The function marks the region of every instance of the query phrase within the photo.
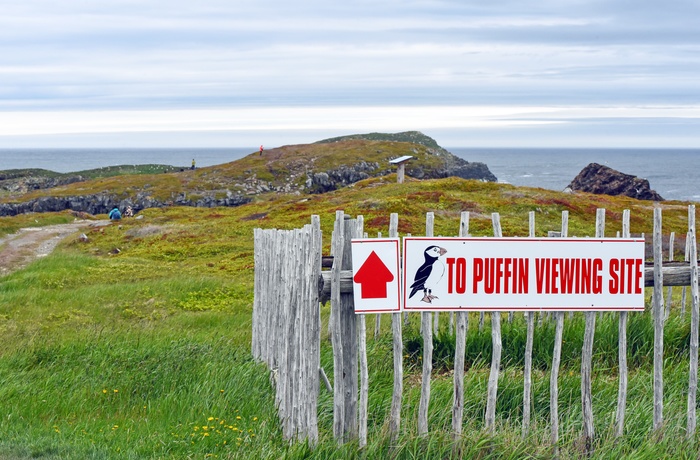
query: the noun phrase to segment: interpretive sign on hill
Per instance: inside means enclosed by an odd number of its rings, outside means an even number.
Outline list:
[[[354,304],[356,313],[366,313],[397,312],[401,310],[400,305],[401,294],[400,283],[399,238],[390,238],[388,239],[353,239],[351,243],[354,272],[353,277]]]
[[[403,239],[403,308],[407,311],[458,311],[462,310],[521,311],[605,310],[626,311],[644,311],[644,239],[561,238],[428,238],[408,237]]]

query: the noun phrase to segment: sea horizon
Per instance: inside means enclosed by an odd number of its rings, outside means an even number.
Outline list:
[[[657,191],[665,200],[700,201],[700,149],[688,148],[606,148],[524,147],[520,148],[500,147],[453,147],[443,147],[465,161],[485,163],[500,183],[562,191],[589,163],[600,163],[620,172],[649,180],[651,189]],[[257,153],[257,148],[243,147],[117,148],[0,148],[0,170],[36,168],[62,173],[68,173],[111,166],[128,165],[158,164],[189,168],[193,159],[198,167],[214,166],[237,160],[247,155]]]

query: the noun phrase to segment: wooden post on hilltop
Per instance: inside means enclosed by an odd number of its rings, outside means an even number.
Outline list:
[[[392,322],[393,352],[394,378],[389,427],[390,435],[390,439],[394,442],[398,439],[400,432],[401,411],[403,383],[403,351],[402,328],[402,321],[401,312],[391,314]],[[398,214],[393,212],[390,216],[389,231],[390,238],[398,238]]]
[[[615,437],[621,437],[624,433],[624,422],[625,418],[628,383],[627,350],[627,328],[628,312],[622,311],[619,315],[618,336],[619,334],[619,356],[618,360],[619,374],[619,379],[618,398],[615,422]],[[624,209],[622,223],[622,238],[630,238],[630,211]]]
[[[457,312],[456,317],[456,336],[454,366],[454,388],[453,393],[452,426],[453,436],[456,440],[462,433],[464,401],[465,350],[466,346],[466,335],[468,324],[467,320],[468,316],[468,312]],[[459,237],[464,237],[468,236],[469,224],[469,212],[461,212]]]
[[[401,184],[404,182],[405,168],[406,163],[414,157],[412,156],[403,156],[389,161],[390,165],[391,164],[397,165],[397,183]]]
[[[421,331],[423,335],[423,355],[422,378],[422,384],[418,416],[418,436],[426,436],[428,432],[428,413],[431,385],[432,361],[433,349],[432,312],[421,312]],[[426,216],[426,237],[433,237],[434,216],[434,212],[428,212]]]
[[[526,438],[529,433],[532,404],[531,400],[532,372],[532,354],[534,338],[534,312],[525,312],[525,316],[527,327],[526,343],[524,361],[524,376],[523,399],[523,416],[522,437]],[[535,211],[529,211],[529,237],[535,237]]]
[[[688,439],[694,439],[696,428],[698,373],[698,350],[699,344],[698,329],[700,326],[700,300],[698,292],[698,279],[697,248],[695,222],[695,205],[689,205],[688,210],[688,246],[690,259],[691,281],[690,291],[692,299],[691,312],[690,364],[689,375],[688,410],[687,419],[687,431],[686,435]]]
[[[497,399],[498,386],[502,349],[501,326],[500,319],[501,311],[493,311],[491,314],[492,338],[492,357],[491,366],[487,389],[487,404],[485,416],[485,427],[489,432],[493,433],[495,426],[495,414]],[[492,213],[492,223],[494,236],[499,238],[502,237],[502,233],[500,221],[500,217],[498,213]]]
[[[654,231],[653,238],[654,272],[653,305],[654,337],[654,355],[653,406],[653,430],[659,432],[663,425],[663,334],[664,326],[663,283],[662,260],[663,256],[662,251],[662,212],[661,208],[654,208]]]

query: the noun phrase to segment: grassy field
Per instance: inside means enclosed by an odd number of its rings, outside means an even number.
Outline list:
[[[236,208],[199,209],[182,207],[144,210],[141,219],[123,219],[120,223],[87,232],[88,243],[70,237],[51,255],[0,280],[0,459],[42,459],[335,458],[551,458],[549,439],[549,379],[554,327],[546,319],[536,328],[533,423],[531,436],[521,438],[522,369],[525,329],[521,315],[503,327],[504,356],[497,411],[497,434],[493,437],[482,429],[490,354],[490,325],[479,331],[477,314],[471,314],[468,338],[464,438],[453,442],[450,433],[452,394],[451,362],[455,341],[444,331],[437,337],[428,437],[415,437],[420,383],[420,343],[417,317],[405,332],[406,375],[401,439],[392,445],[385,435],[392,388],[391,347],[388,319],[378,340],[369,339],[370,387],[369,445],[361,451],[354,442],[340,447],[332,440],[332,396],[323,390],[318,408],[322,442],[313,450],[302,444],[289,445],[282,439],[267,371],[250,357],[254,228],[295,228],[309,222],[311,214],[320,214],[327,254],[335,210],[363,216],[368,234],[387,233],[389,213],[398,212],[400,234],[424,235],[426,211],[435,211],[435,235],[457,235],[460,211],[470,211],[472,235],[491,235],[491,212],[500,212],[504,236],[527,236],[527,212],[536,211],[537,236],[559,229],[562,210],[570,211],[569,235],[593,236],[596,207],[608,209],[606,235],[613,237],[620,228],[623,208],[632,210],[632,233],[651,235],[654,204],[625,198],[569,194],[457,179],[410,181],[399,187],[392,176],[360,182],[353,187],[321,196],[262,195],[253,203]],[[689,313],[681,318],[677,305],[666,326],[664,436],[652,432],[652,326],[649,312],[630,316],[630,384],[626,436],[617,442],[612,437],[617,388],[617,316],[608,313],[597,323],[593,385],[597,435],[594,458],[698,458],[697,441],[684,440],[688,373]],[[579,372],[583,321],[578,317],[566,323],[560,378],[561,458],[582,458]],[[0,218],[0,233],[10,233],[21,227],[72,221],[69,213]],[[664,234],[684,235],[687,228],[687,203],[664,202]],[[322,365],[330,376],[333,362],[329,340],[322,341]]]

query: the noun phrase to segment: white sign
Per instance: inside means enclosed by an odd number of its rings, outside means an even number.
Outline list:
[[[400,303],[401,299],[399,249],[399,238],[379,239],[374,239],[355,239],[351,240],[353,273],[354,308],[356,313],[370,313],[397,312],[401,311]]]
[[[406,311],[458,311],[462,310],[521,311],[603,310],[640,311],[644,309],[644,239],[568,238],[417,238],[403,238],[404,276],[403,306]]]

